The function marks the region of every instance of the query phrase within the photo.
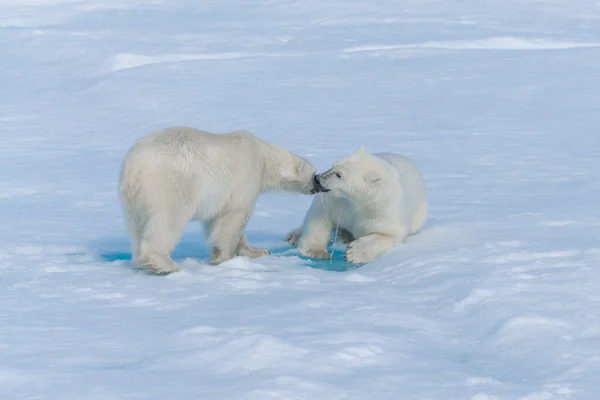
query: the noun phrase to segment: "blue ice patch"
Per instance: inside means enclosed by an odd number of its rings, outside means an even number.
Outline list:
[[[298,253],[296,247],[286,246],[279,248],[271,249],[272,255],[279,257],[297,257],[302,260],[302,264],[308,267],[318,269],[337,272],[342,272],[358,268],[360,265],[351,264],[345,260],[345,246],[336,245],[333,251],[333,257],[326,259],[317,259],[303,256]],[[186,258],[208,261],[209,255],[208,250],[198,246],[194,243],[182,243],[176,248],[172,254],[173,259],[178,262]],[[126,251],[115,251],[113,252],[104,252],[100,254],[100,258],[106,262],[129,261],[132,259],[131,253]],[[332,252],[332,245],[328,250]]]
[[[110,253],[104,253],[99,256],[105,261],[108,262],[122,261],[126,261],[131,260],[132,256],[131,257],[131,253],[121,252],[114,252]]]
[[[350,263],[345,260],[345,248],[337,246],[334,250],[330,246],[329,250],[330,254],[333,250],[333,257],[326,259],[317,259],[303,256],[298,253],[296,248],[289,248],[278,250],[272,250],[273,255],[285,256],[288,257],[293,256],[298,257],[303,260],[303,264],[309,267],[318,269],[338,272],[342,272],[358,268],[361,266]]]

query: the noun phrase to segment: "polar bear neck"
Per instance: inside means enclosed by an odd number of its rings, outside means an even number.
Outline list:
[[[289,168],[291,163],[293,163],[290,153],[285,149],[270,143],[259,141],[259,149],[263,156],[263,163],[261,185],[261,192],[276,191],[283,189],[282,186],[282,172],[285,168]]]

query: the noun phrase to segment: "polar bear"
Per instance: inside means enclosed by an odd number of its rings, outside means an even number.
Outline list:
[[[425,185],[419,170],[408,158],[392,153],[383,153],[369,154],[362,145],[359,151],[346,158],[334,163],[331,169],[315,176],[315,181],[321,193],[316,195],[305,217],[303,226],[289,233],[286,238],[287,243],[298,246],[299,254],[315,258],[329,258],[327,248],[333,231],[338,230],[338,239],[349,244],[345,255],[348,262],[362,264],[374,260],[404,241],[407,236],[417,233],[424,225],[428,216],[428,204]]]
[[[171,258],[170,254],[180,239],[188,223],[192,220],[203,221],[212,250],[212,263],[219,264],[236,256],[259,257],[270,253],[266,250],[251,248],[244,233],[258,197],[262,192],[276,190],[314,195],[318,190],[314,181],[315,169],[307,160],[283,148],[267,142],[246,131],[238,131],[222,134],[215,134],[188,127],[173,127],[152,133],[138,140],[125,156],[120,173],[119,191],[123,212],[130,235],[133,259],[137,267],[161,274],[166,274],[180,270],[178,266]]]

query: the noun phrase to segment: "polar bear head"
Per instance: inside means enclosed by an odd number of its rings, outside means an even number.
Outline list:
[[[298,155],[281,148],[276,148],[275,156],[266,164],[266,170],[265,189],[270,190],[307,194],[314,194],[319,191],[314,180],[316,169],[309,161]]]
[[[368,153],[363,146],[357,152],[345,158],[334,163],[331,169],[315,176],[315,183],[320,192],[327,193],[333,196],[340,197],[344,197],[355,200],[359,200],[371,197],[381,192],[382,183],[389,177],[389,170],[385,164],[378,158]]]

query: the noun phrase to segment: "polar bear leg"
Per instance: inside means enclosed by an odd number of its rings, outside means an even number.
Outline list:
[[[140,253],[136,258],[137,267],[143,269],[159,274],[168,274],[179,270],[178,265],[171,259],[170,255],[180,239],[190,219],[185,213],[179,212],[172,210],[171,215],[165,214],[155,216],[148,220],[139,235],[140,241],[139,247],[135,245],[133,246]]]
[[[243,233],[250,216],[249,211],[239,209],[229,211],[225,210],[207,224],[207,228],[209,235],[209,242],[213,245],[212,258],[212,263],[217,265],[233,258],[240,247]]]
[[[327,248],[331,236],[332,226],[332,222],[327,219],[325,215],[319,215],[310,219],[306,225],[299,241],[298,248],[299,253],[305,256],[315,258],[330,258]]]
[[[130,220],[126,217],[128,219],[127,223],[128,231],[130,238],[130,245],[132,256],[132,260],[136,261],[139,259],[140,253],[141,241],[140,232],[137,225]]]
[[[243,256],[251,258],[256,258],[268,255],[272,253],[268,250],[250,247],[249,243],[245,234],[243,234],[241,239],[239,245],[237,253],[239,256]]]
[[[300,238],[302,235],[302,229],[303,228],[299,227],[294,230],[288,233],[285,238],[284,241],[288,243],[293,246],[297,246]],[[347,244],[354,241],[354,236],[347,230],[343,228],[339,228],[337,235],[337,242],[340,242],[344,244]]]
[[[402,242],[402,238],[378,234],[370,234],[353,241],[348,247],[345,254],[347,262],[358,264],[364,264],[378,258],[396,246],[397,244]]]
[[[298,227],[287,234],[284,240],[286,242],[293,246],[297,246],[299,240],[302,235],[302,227]]]

